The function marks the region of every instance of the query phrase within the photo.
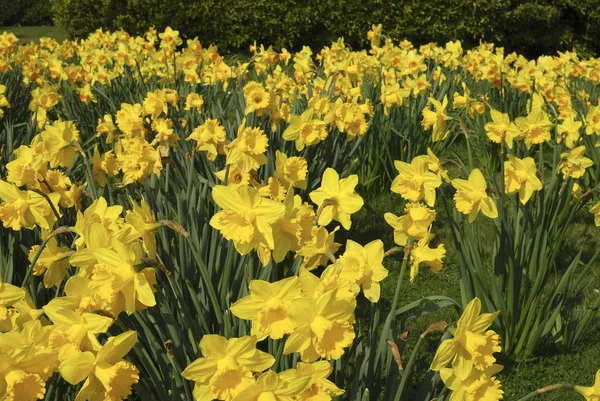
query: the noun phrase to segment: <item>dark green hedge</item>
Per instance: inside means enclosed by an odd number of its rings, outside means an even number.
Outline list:
[[[52,23],[50,0],[0,0],[0,26],[31,25],[51,25]]]
[[[55,23],[67,30],[72,37],[82,37],[99,27],[107,29],[123,28],[133,34],[143,33],[151,24],[160,30],[168,26],[178,29],[184,37],[198,36],[204,44],[215,43],[225,52],[245,50],[254,41],[295,50],[305,44],[319,48],[342,36],[352,48],[367,46],[366,33],[372,24],[383,23],[385,34],[397,40],[406,38],[418,44],[431,41],[442,42],[459,38],[468,46],[479,44],[480,40],[494,42],[531,57],[544,53],[553,54],[558,50],[567,50],[575,46],[586,55],[597,54],[600,49],[600,0],[328,0],[58,0],[20,0],[19,4],[37,5],[51,3]],[[8,0],[0,0],[0,7],[18,13],[22,6],[1,7]]]

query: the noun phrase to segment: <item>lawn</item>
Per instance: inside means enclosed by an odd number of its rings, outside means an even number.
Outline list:
[[[66,39],[68,35],[63,29],[52,26],[9,26],[7,27],[0,27],[0,33],[5,32],[12,32],[20,39],[20,43],[23,44],[38,40],[42,37],[48,37],[53,38],[60,42]]]

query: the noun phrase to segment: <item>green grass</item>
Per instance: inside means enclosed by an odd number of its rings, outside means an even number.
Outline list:
[[[42,37],[49,37],[53,38],[59,42],[61,42],[66,39],[68,35],[63,29],[52,26],[24,26],[14,27],[8,26],[10,27],[0,27],[0,33],[5,32],[12,32],[20,39],[19,44],[27,44],[33,41],[38,41]]]

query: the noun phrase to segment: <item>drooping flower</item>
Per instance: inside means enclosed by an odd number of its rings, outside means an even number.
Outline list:
[[[410,281],[414,281],[419,271],[419,265],[422,263],[427,265],[433,273],[440,273],[443,264],[442,260],[445,256],[446,252],[444,245],[440,244],[435,248],[431,248],[429,244],[434,235],[428,233],[426,236],[419,240],[415,246],[411,250],[410,254],[411,258]]]

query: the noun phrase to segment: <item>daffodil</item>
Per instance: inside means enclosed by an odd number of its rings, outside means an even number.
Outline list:
[[[26,295],[25,290],[19,287],[6,283],[0,282],[0,332],[11,331],[12,323],[8,308],[18,302],[22,301]]]
[[[309,270],[315,269],[319,266],[325,266],[330,258],[341,246],[341,244],[335,242],[335,233],[339,228],[339,226],[330,232],[329,233],[325,227],[314,228],[311,241],[308,242],[297,251],[298,255],[304,257],[302,266]]]
[[[441,185],[441,180],[439,176],[429,170],[429,159],[422,157],[415,157],[410,164],[402,161],[395,161],[394,164],[399,173],[392,182],[391,187],[391,191],[399,194],[405,199],[411,202],[417,202],[424,199],[428,206],[432,207],[435,204],[436,194],[435,190]]]
[[[244,112],[245,115],[255,112],[260,115],[269,105],[269,96],[267,92],[261,84],[253,85],[253,81],[244,87],[244,94],[246,105]],[[246,90],[247,86],[251,84],[250,90]]]
[[[46,288],[54,287],[58,287],[63,280],[70,265],[68,261],[69,257],[69,248],[58,246],[56,238],[53,237],[49,239],[36,262],[36,263],[33,267],[34,275],[38,276],[43,275],[43,283]],[[40,246],[35,244],[30,250],[28,257],[31,263]]]
[[[431,248],[429,244],[434,235],[428,233],[426,236],[419,240],[415,246],[411,250],[410,254],[411,258],[410,281],[414,281],[419,271],[419,265],[422,263],[427,265],[433,273],[440,273],[443,264],[442,260],[445,256],[446,252],[444,245],[440,244],[435,248]]]
[[[342,275],[343,266],[338,263],[334,263],[327,266],[323,271],[319,278],[307,269],[303,267],[300,268],[299,277],[304,297],[308,299],[314,299],[322,295],[331,291],[336,291],[336,296],[341,299],[345,299],[352,303],[360,291],[360,286],[356,284],[356,281],[350,279],[346,276]]]
[[[68,358],[81,352],[90,351],[97,352],[101,347],[96,335],[102,333],[106,333],[113,322],[113,318],[94,313],[85,312],[81,314],[69,309],[61,309],[48,305],[43,308],[46,315],[52,320],[54,328],[49,338],[49,344],[59,351],[59,360],[63,361]],[[53,306],[59,306],[58,303]]]
[[[55,211],[58,212],[58,205],[60,198],[60,194],[56,193],[49,193],[48,199],[36,192],[19,190],[15,185],[0,180],[0,197],[4,202],[0,204],[0,218],[5,228],[11,228],[15,231],[19,231],[22,227],[33,229],[37,225],[45,229],[50,229],[56,220]]]
[[[579,141],[580,137],[580,129],[583,124],[581,121],[575,121],[573,117],[570,117],[565,119],[562,123],[557,126],[557,142],[560,143],[564,142],[565,146],[569,149],[574,149],[575,143]]]
[[[296,328],[286,341],[284,348],[284,354],[299,352],[303,362],[312,362],[319,358],[332,359],[339,359],[343,354],[345,349],[351,345],[355,337],[355,333],[352,325],[355,302],[338,297],[335,291],[331,291],[312,299],[301,298],[292,302],[288,309],[288,315]]]
[[[498,211],[495,203],[493,199],[489,197],[486,191],[487,188],[484,176],[479,169],[473,169],[469,175],[468,180],[460,179],[455,179],[450,182],[457,191],[454,196],[457,210],[464,214],[468,214],[468,221],[473,223],[480,211],[488,217],[493,218],[498,217]]]
[[[346,230],[349,230],[351,226],[351,214],[358,212],[362,207],[364,202],[361,196],[355,192],[355,188],[358,183],[358,175],[352,175],[344,179],[340,179],[338,174],[333,168],[327,168],[323,174],[321,186],[309,194],[310,198],[319,208],[318,224],[324,226],[328,225],[333,220],[339,221]]]
[[[516,118],[515,123],[519,129],[526,145],[527,149],[536,144],[540,144],[550,140],[550,130],[553,126],[553,125],[548,116],[541,108],[535,108],[525,117],[520,117]]]
[[[428,167],[429,171],[437,175],[446,182],[450,182],[450,179],[447,173],[447,170],[443,168],[442,164],[439,159],[428,146],[427,151],[427,155],[419,156],[426,159],[428,163]]]
[[[227,339],[218,335],[209,334],[203,336],[199,343],[200,350],[203,356],[190,363],[182,373],[184,378],[195,382],[194,394],[196,401],[211,401],[215,399],[230,401],[237,395],[255,382],[254,373],[262,372],[272,366],[275,361],[274,357],[256,348],[256,336],[249,336]]]
[[[449,401],[498,401],[503,399],[503,392],[501,389],[501,382],[492,376],[504,368],[500,365],[495,364],[484,371],[473,369],[467,378],[462,379],[458,377],[453,369],[449,368],[442,368],[440,371],[440,376],[445,385],[452,391]]]
[[[573,149],[569,152],[561,153],[561,160],[558,166],[558,170],[562,172],[564,177],[579,178],[583,176],[586,168],[590,167],[594,164],[592,160],[584,156],[584,154],[586,147],[582,145]]]
[[[509,115],[494,109],[490,109],[490,114],[492,121],[487,123],[484,127],[488,137],[492,142],[500,144],[503,140],[509,148],[513,148],[513,140],[521,138],[521,133],[518,127],[510,121]]]
[[[600,227],[600,202],[595,203],[590,209],[590,213],[594,215],[594,221],[596,226]]]
[[[199,109],[204,105],[204,101],[202,96],[197,93],[193,92],[188,94],[186,98],[184,110],[188,111],[194,109]]]
[[[85,381],[75,399],[76,401],[95,400],[99,397],[110,400],[124,400],[132,393],[131,386],[139,381],[139,371],[134,365],[122,358],[131,350],[137,341],[137,333],[133,331],[128,331],[117,336],[109,338],[97,353],[86,351],[75,355],[61,362],[59,370],[62,377],[71,384],[76,384]]]
[[[0,351],[0,359],[2,362],[0,365],[0,399],[7,400],[22,400],[32,401],[44,398],[46,381],[51,376],[52,372],[48,372],[48,368],[56,364],[57,358],[57,351],[50,349],[40,349],[33,344],[31,344],[23,348],[16,348],[6,351]]]
[[[274,174],[275,177],[285,184],[302,189],[306,189],[307,185],[308,163],[303,157],[289,157],[280,151],[276,151],[276,168]]]
[[[273,371],[269,370],[258,377],[258,379],[247,388],[243,390],[233,398],[233,401],[296,401],[298,395],[304,392],[309,385],[310,381],[310,377],[302,376],[283,376],[279,375]]]
[[[585,131],[588,136],[594,133],[600,134],[600,105],[596,106],[591,106],[589,107],[585,122],[586,126]]]
[[[123,174],[123,184],[127,185],[135,182],[142,183],[145,179],[153,174],[159,176],[163,167],[162,162],[162,157],[159,151],[142,138],[123,138],[115,148],[116,159],[118,168]]]
[[[214,161],[222,148],[226,141],[226,133],[224,127],[220,125],[218,121],[214,119],[208,119],[201,125],[193,129],[193,130],[186,140],[192,140],[196,141],[196,151],[206,151],[209,160]]]
[[[161,227],[161,224],[155,220],[154,215],[149,205],[142,199],[139,206],[135,201],[131,200],[134,209],[127,211],[126,222],[131,225],[143,240],[143,247],[149,258],[153,259],[156,258],[156,239],[154,231]]]
[[[429,98],[428,103],[433,105],[435,111],[427,107],[422,110],[423,119],[421,124],[426,131],[432,128],[432,141],[435,142],[446,139],[449,133],[446,129],[447,122],[453,118],[444,113],[449,101],[445,96],[441,103],[437,100],[433,98]]]
[[[289,369],[280,373],[279,377],[283,379],[308,377],[310,379],[308,388],[303,392],[296,396],[296,401],[314,401],[318,400],[327,401],[331,400],[335,397],[344,394],[344,390],[337,387],[334,383],[326,379],[331,375],[333,368],[331,364],[327,361],[318,361],[310,364],[308,363],[298,362],[295,369]]]
[[[431,364],[430,370],[439,371],[451,362],[454,373],[460,380],[465,380],[470,376],[473,369],[484,370],[493,366],[496,359],[493,354],[501,351],[499,336],[493,331],[487,329],[497,317],[499,312],[481,314],[481,301],[475,297],[465,308],[457,323],[457,327],[454,331],[454,337],[443,341],[437,351]]]
[[[385,213],[384,217],[386,221],[394,230],[394,242],[398,245],[405,246],[409,237],[419,240],[428,235],[429,228],[435,219],[436,215],[435,211],[420,203],[407,203],[405,207],[405,215],[397,216],[391,213]]]
[[[379,301],[381,289],[380,288],[380,282],[387,277],[388,273],[382,263],[384,256],[383,242],[380,240],[375,240],[363,246],[349,239],[346,244],[346,251],[339,258],[336,263],[340,264],[342,267],[339,274],[341,278],[355,283],[361,287],[365,296],[369,301],[374,302]]]
[[[305,111],[300,116],[292,115],[290,124],[282,134],[282,138],[289,141],[295,141],[295,146],[298,151],[302,150],[307,146],[316,145],[327,137],[327,132],[325,128],[325,122],[319,120],[313,119],[313,109],[310,108]]]
[[[273,339],[279,339],[292,332],[294,328],[288,316],[288,305],[294,300],[301,297],[301,289],[297,276],[288,278],[272,283],[260,280],[252,280],[249,285],[250,291],[250,295],[242,298],[236,302],[231,306],[231,310],[234,315],[240,318],[252,321],[252,334],[256,336],[259,341],[268,336]]]
[[[29,189],[35,188],[39,189],[40,183],[43,179],[48,167],[48,163],[45,159],[43,153],[38,153],[31,147],[22,145],[13,152],[17,158],[5,165],[8,171],[6,179],[18,186],[22,186],[27,185]]]
[[[535,161],[532,157],[527,157],[523,159],[519,159],[511,155],[507,155],[509,160],[504,162],[504,180],[505,190],[507,194],[519,193],[519,199],[522,204],[526,204],[533,194],[533,192],[541,190],[543,186],[541,181],[537,176],[537,170]]]
[[[79,132],[72,121],[66,121],[58,120],[49,125],[46,125],[45,130],[40,133],[45,147],[49,155],[49,162],[51,167],[65,167],[69,168],[73,166],[77,152],[74,143],[79,140]]]
[[[242,123],[239,128],[237,138],[228,145],[228,151],[226,161],[226,165],[237,164],[244,170],[258,169],[262,165],[266,164],[267,160],[266,154],[269,139],[262,129],[247,127]]]
[[[120,131],[129,137],[137,137],[142,138],[145,134],[144,122],[142,117],[143,107],[139,104],[129,104],[123,103],[120,110],[117,112],[115,122]]]
[[[264,244],[273,250],[275,245],[271,226],[285,214],[285,206],[279,202],[261,197],[253,187],[245,186],[240,186],[237,190],[231,187],[218,185],[214,187],[212,191],[213,200],[222,210],[216,213],[210,220],[210,225],[221,232],[226,239],[233,241],[237,251],[241,254],[246,254],[260,244]]]

